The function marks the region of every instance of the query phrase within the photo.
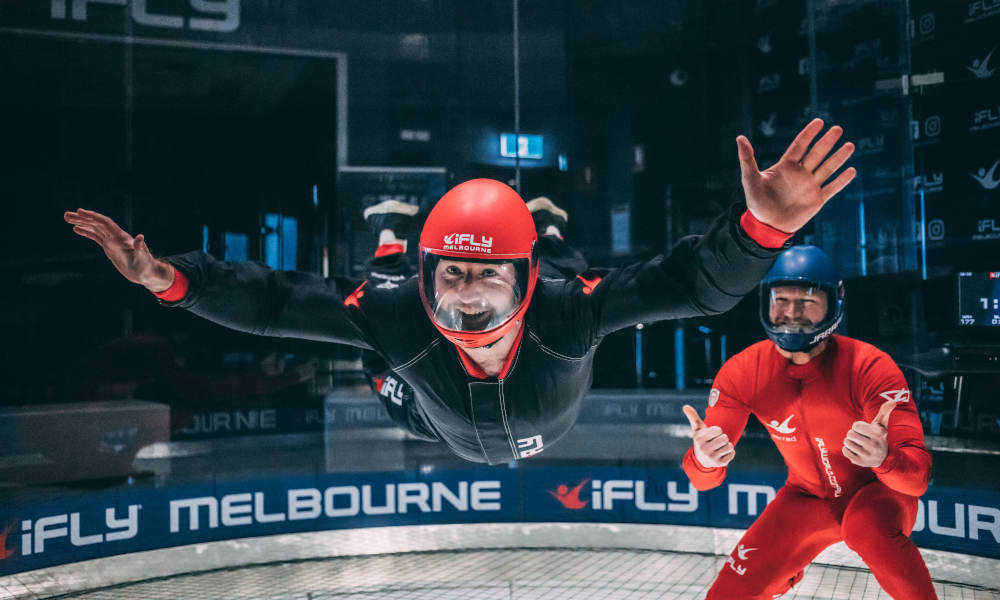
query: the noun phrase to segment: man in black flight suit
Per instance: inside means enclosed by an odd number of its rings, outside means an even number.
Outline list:
[[[684,238],[667,255],[618,269],[592,270],[570,279],[538,278],[537,234],[528,207],[508,185],[483,178],[462,183],[446,193],[429,213],[420,236],[418,275],[389,290],[365,283],[351,290],[343,281],[300,272],[272,270],[259,263],[225,263],[199,252],[154,259],[141,234],[133,238],[106,216],[82,209],[63,215],[77,233],[98,243],[122,275],[152,291],[164,305],[180,307],[219,324],[253,334],[343,343],[374,351],[415,391],[403,425],[423,438],[439,440],[465,460],[495,464],[528,458],[553,445],[572,427],[590,385],[594,353],[603,336],[636,323],[723,313],[756,287],[792,235],[853,179],[856,171],[850,167],[828,182],[854,151],[849,142],[830,153],[843,131],[835,125],[813,144],[824,124],[816,118],[801,131],[778,162],[764,172],[759,171],[748,139],[736,138],[747,209],[735,207],[719,217],[704,235]]]

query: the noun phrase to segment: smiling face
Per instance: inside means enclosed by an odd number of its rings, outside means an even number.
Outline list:
[[[439,323],[449,329],[467,331],[482,331],[493,328],[506,320],[517,308],[521,295],[518,290],[517,273],[514,264],[503,262],[493,263],[456,260],[443,258],[434,267],[434,303],[433,312]]]
[[[828,301],[826,292],[814,287],[786,285],[772,287],[770,291],[769,319],[772,325],[780,329],[782,333],[812,333],[816,331],[817,325],[825,319],[828,313]]]

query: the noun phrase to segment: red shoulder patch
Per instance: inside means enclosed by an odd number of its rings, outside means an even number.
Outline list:
[[[590,295],[603,278],[594,276],[596,277],[590,280],[582,278],[579,274],[577,277],[583,284],[583,290],[582,290],[585,295]]]
[[[344,301],[344,305],[348,307],[353,306],[360,310],[358,299],[364,296],[364,292],[362,288],[368,283],[365,281],[354,290]]]

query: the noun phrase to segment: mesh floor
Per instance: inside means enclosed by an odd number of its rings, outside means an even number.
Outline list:
[[[368,600],[682,600],[702,598],[723,564],[724,557],[653,551],[568,549],[562,550],[514,549],[412,553],[288,562],[165,578],[59,597],[91,600],[126,599]],[[867,571],[814,564],[806,569],[804,580],[783,598],[865,600],[890,598]],[[941,600],[1000,600],[1000,591],[943,583],[934,584]]]

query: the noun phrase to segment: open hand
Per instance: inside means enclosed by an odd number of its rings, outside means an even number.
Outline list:
[[[737,138],[742,183],[748,209],[759,221],[786,233],[793,233],[807,223],[824,205],[827,201],[847,186],[857,173],[853,167],[844,170],[835,180],[823,185],[848,159],[854,151],[854,144],[847,142],[827,157],[842,133],[842,128],[834,125],[809,149],[810,144],[823,127],[823,121],[817,118],[812,121],[797,135],[779,161],[763,172],[759,171],[750,141],[742,135]]]
[[[64,212],[64,220],[73,225],[74,232],[99,244],[108,258],[119,272],[130,281],[144,286],[152,292],[160,292],[168,289],[173,282],[173,268],[168,264],[153,257],[141,233],[134,238],[122,229],[110,218],[102,214],[84,209]]]
[[[879,412],[871,424],[857,420],[848,432],[843,443],[843,453],[853,464],[864,467],[876,468],[883,463],[888,454],[887,431],[889,417],[896,404],[895,400],[888,400],[881,405]]]
[[[682,409],[691,426],[695,458],[706,468],[724,467],[735,458],[735,450],[727,435],[717,426],[707,427],[694,408],[689,405],[684,405]]]

